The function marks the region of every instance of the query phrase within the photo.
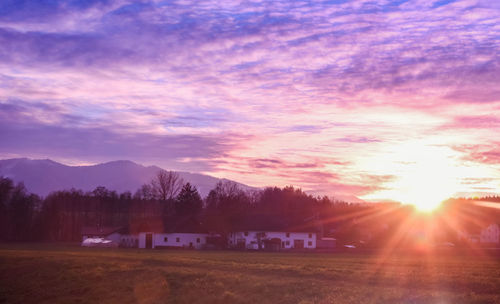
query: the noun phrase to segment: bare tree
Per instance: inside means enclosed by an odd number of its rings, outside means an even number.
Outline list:
[[[161,170],[156,175],[152,180],[151,183],[153,193],[156,199],[164,201],[170,200],[175,198],[181,189],[184,183],[182,179],[177,172]]]
[[[144,184],[138,189],[134,195],[135,200],[136,199],[140,199],[151,200],[155,198],[153,192],[152,186],[149,184]]]

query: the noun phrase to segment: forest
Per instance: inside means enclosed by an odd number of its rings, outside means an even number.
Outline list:
[[[134,193],[129,192],[119,193],[100,186],[89,192],[73,189],[53,192],[44,198],[28,192],[22,183],[15,184],[10,178],[0,178],[0,241],[80,241],[82,227],[126,227],[129,233],[137,233],[141,231],[172,232],[212,232],[225,235],[231,231],[258,230],[275,231],[313,231],[325,236],[332,236],[344,244],[357,242],[366,246],[381,246],[395,236],[394,232],[400,230],[411,221],[411,227],[406,227],[408,240],[415,231],[433,227],[433,240],[441,242],[448,241],[459,242],[457,235],[460,230],[476,232],[491,223],[500,223],[499,209],[474,204],[478,201],[500,202],[500,197],[494,196],[476,199],[451,199],[444,202],[440,209],[431,214],[419,214],[412,206],[395,203],[348,203],[325,196],[313,196],[291,186],[282,188],[273,187],[252,191],[243,191],[234,182],[220,181],[205,198],[200,197],[197,189],[188,182],[184,182],[175,172],[160,171],[149,183],[142,186]],[[403,237],[399,242],[406,242]]]

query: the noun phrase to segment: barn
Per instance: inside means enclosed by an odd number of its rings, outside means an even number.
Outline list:
[[[209,238],[211,234],[199,233],[164,233],[144,232],[140,232],[139,235],[139,248],[152,249],[159,248],[174,248],[197,249],[202,249],[206,247],[207,242],[207,238]]]

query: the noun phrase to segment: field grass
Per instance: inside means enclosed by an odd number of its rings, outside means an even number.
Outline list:
[[[80,248],[76,246],[48,244],[0,244],[0,303],[500,303],[500,260],[496,258],[482,258],[470,256],[393,256],[382,259],[376,255],[346,254],[271,253],[216,251],[195,251]]]

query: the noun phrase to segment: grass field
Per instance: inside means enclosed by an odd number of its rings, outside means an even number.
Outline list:
[[[432,256],[426,255],[399,257],[393,256],[382,259],[378,255],[344,254],[271,253],[215,251],[157,251],[122,249],[94,249],[67,245],[33,244],[0,244],[0,303],[500,303],[500,259],[465,256]]]

